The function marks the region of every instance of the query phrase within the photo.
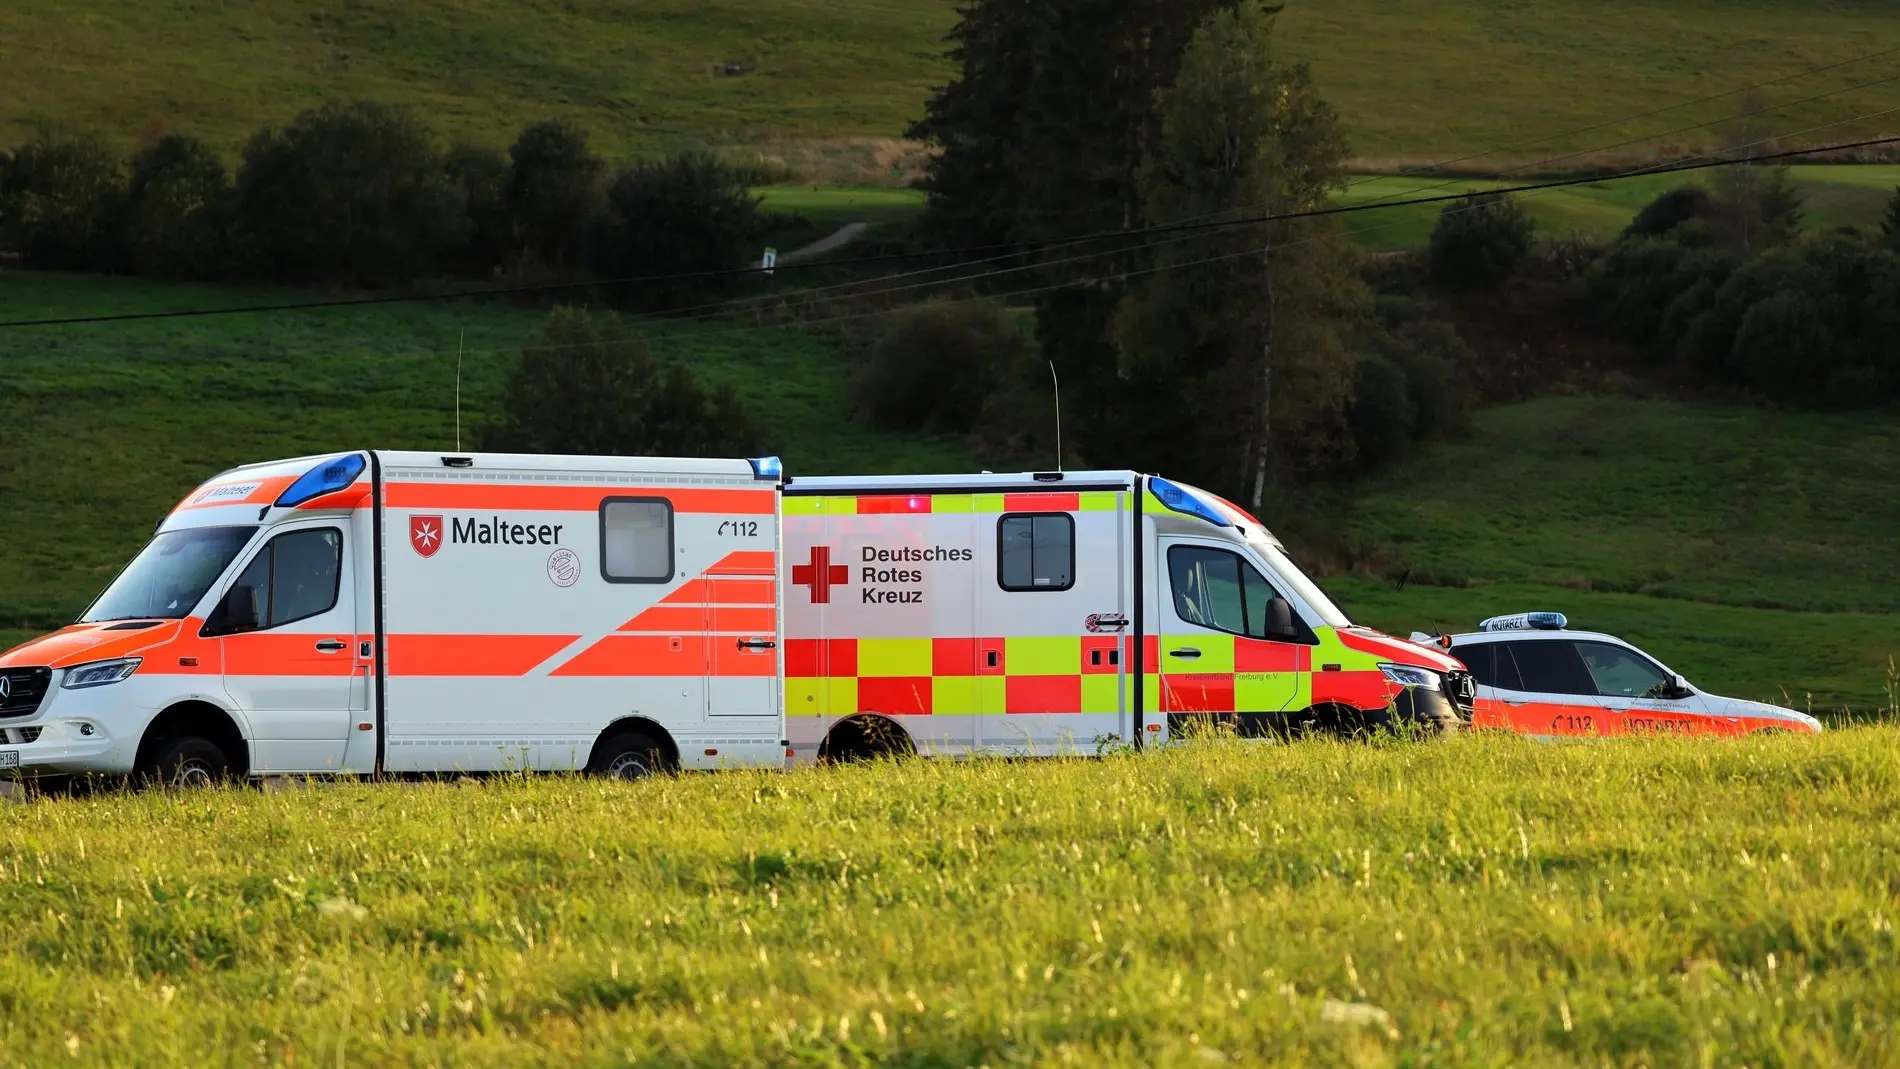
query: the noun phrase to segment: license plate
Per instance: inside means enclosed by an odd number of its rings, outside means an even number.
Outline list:
[[[0,769],[15,768],[19,768],[19,752],[16,750],[0,750]]]

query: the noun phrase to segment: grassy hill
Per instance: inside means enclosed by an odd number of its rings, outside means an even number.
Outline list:
[[[1362,579],[1340,581],[1343,600],[1375,623],[1391,628],[1468,629],[1484,616],[1547,607],[1568,613],[1575,626],[1621,632],[1711,690],[1826,709],[1891,707],[1892,667],[1900,646],[1900,419],[1887,415],[1788,413],[1720,405],[1580,397],[1547,399],[1481,411],[1467,439],[1437,447],[1353,488],[1352,499],[1324,505],[1352,540],[1372,549],[1386,574],[1413,573],[1407,586]]]
[[[984,762],[692,776],[625,784],[565,779],[98,796],[0,807],[0,986],[9,1056],[26,1065],[196,1065],[207,1051],[266,1065],[665,1066],[1082,1065],[1102,1067],[1604,1065],[1878,1066],[1900,1060],[1900,948],[1891,932],[1900,758],[1886,729],[1808,737],[1563,746],[1476,737],[1427,746],[1207,744],[1103,761]]]
[[[503,144],[523,122],[558,114],[579,118],[615,153],[692,144],[745,146],[821,171],[831,156],[850,156],[857,170],[876,170],[881,139],[895,139],[948,72],[942,39],[954,22],[954,0],[647,0],[635,5],[588,0],[361,0],[330,4],[285,0],[213,5],[189,0],[73,0],[69,4],[0,4],[0,138],[23,135],[39,119],[105,132],[124,143],[164,128],[197,131],[233,149],[255,128],[328,98],[367,97],[417,105],[450,135]],[[1852,58],[1900,37],[1900,8],[1874,0],[1620,0],[1610,12],[1597,0],[1382,2],[1378,0],[1292,0],[1281,20],[1286,53],[1312,62],[1324,93],[1342,111],[1358,155],[1386,166],[1496,148]],[[1510,153],[1519,160],[1590,149],[1747,110],[1734,98]],[[1873,87],[1774,112],[1759,120],[1768,131],[1788,133],[1892,107],[1890,88]],[[1893,74],[1892,56],[1770,88],[1763,101],[1773,106]],[[1838,139],[1895,129],[1892,117],[1839,125],[1812,137]],[[1675,146],[1710,143],[1705,132],[1670,137]],[[1639,158],[1655,145],[1617,150],[1618,158]],[[727,62],[741,65],[737,77],[714,73]]]

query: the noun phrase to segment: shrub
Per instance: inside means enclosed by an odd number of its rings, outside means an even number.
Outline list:
[[[235,192],[224,164],[209,146],[196,138],[174,134],[137,153],[131,160],[126,202],[126,239],[131,268],[139,275],[178,278],[218,278],[233,271],[233,232],[236,215]]]
[[[859,411],[875,426],[890,429],[918,429],[962,434],[973,429],[987,400],[1026,359],[1030,343],[999,304],[988,302],[943,302],[926,304],[897,313],[885,334],[872,346],[855,382]]]
[[[308,110],[285,128],[261,130],[247,145],[237,183],[240,218],[276,275],[286,279],[385,283],[409,279],[434,270],[463,244],[463,207],[446,177],[430,131],[408,111],[367,101]]]
[[[599,179],[605,164],[589,149],[587,132],[567,120],[536,122],[524,128],[509,151],[511,166],[507,195],[516,242],[549,267],[563,268],[576,260],[587,222],[597,201]]]
[[[0,243],[18,252],[25,266],[71,270],[113,271],[124,269],[124,187],[119,159],[99,140],[89,137],[68,137],[44,129],[9,156],[0,172]]]
[[[1880,238],[1885,247],[1900,253],[1900,187],[1896,187],[1894,194],[1888,203],[1881,227]]]
[[[497,451],[605,455],[732,456],[751,455],[763,444],[731,387],[707,388],[684,367],[659,367],[644,343],[611,314],[596,316],[580,309],[555,309],[525,348],[507,381],[501,417],[483,434],[483,447]]]
[[[1377,467],[1398,458],[1414,440],[1418,415],[1412,400],[1406,374],[1395,362],[1376,354],[1363,354],[1356,364],[1353,379],[1353,395],[1346,412],[1360,465],[1366,468]]]
[[[494,149],[463,144],[453,147],[445,158],[443,168],[448,182],[457,195],[466,224],[463,245],[453,258],[459,273],[470,275],[490,275],[500,268],[514,248],[513,229],[509,203],[510,165],[502,153]]]
[[[1508,278],[1530,251],[1535,226],[1515,199],[1505,194],[1478,194],[1445,206],[1429,240],[1429,258],[1434,281],[1453,289],[1478,290],[1494,288]]]
[[[732,169],[704,153],[685,153],[657,162],[643,162],[618,172],[608,184],[603,211],[589,239],[590,265],[597,274],[606,278],[666,275],[700,275],[626,287],[619,296],[628,303],[643,308],[671,308],[727,287],[733,279],[713,274],[743,268],[751,261],[755,243],[763,228],[759,203]]]
[[[1812,294],[1798,291],[1776,292],[1749,306],[1738,324],[1733,345],[1733,364],[1751,384],[1783,401],[1815,401],[1826,395],[1841,346],[1838,317],[1834,314],[1836,301],[1816,299]]]
[[[1626,237],[1659,237],[1670,233],[1691,220],[1709,218],[1714,212],[1714,197],[1704,187],[1688,185],[1664,193],[1643,208],[1623,233]]]

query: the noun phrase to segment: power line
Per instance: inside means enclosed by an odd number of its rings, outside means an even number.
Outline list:
[[[653,282],[757,275],[764,269],[755,267],[712,271],[486,289],[204,309],[194,309],[26,320],[0,321],[0,328],[62,326],[314,310],[609,288]],[[1232,220],[1200,220],[1078,236],[1071,238],[978,247],[960,251],[978,252],[1004,248],[1031,251],[1097,241],[1136,238],[1155,234],[1187,233],[1448,202],[1465,199],[1472,194],[1461,192],[1398,201],[1339,205]],[[1757,155],[1742,161],[1720,160],[1647,168],[1609,176],[1572,177],[1486,190],[1485,194],[1504,195],[1600,183],[1634,177],[1694,171],[1741,162],[1758,163],[1805,156],[1900,144],[1900,135]],[[831,262],[828,266],[901,258],[915,258],[915,252]],[[1854,122],[1899,111],[1894,109],[1841,122]]]

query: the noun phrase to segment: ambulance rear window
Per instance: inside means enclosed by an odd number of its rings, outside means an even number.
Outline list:
[[[998,582],[1003,591],[1018,592],[1069,590],[1074,585],[1074,520],[1067,513],[1039,513],[1035,514],[1006,514],[998,520]]]
[[[663,583],[673,578],[674,516],[671,502],[663,498],[614,497],[603,501],[600,510],[601,540],[601,568],[603,579],[613,583]]]

